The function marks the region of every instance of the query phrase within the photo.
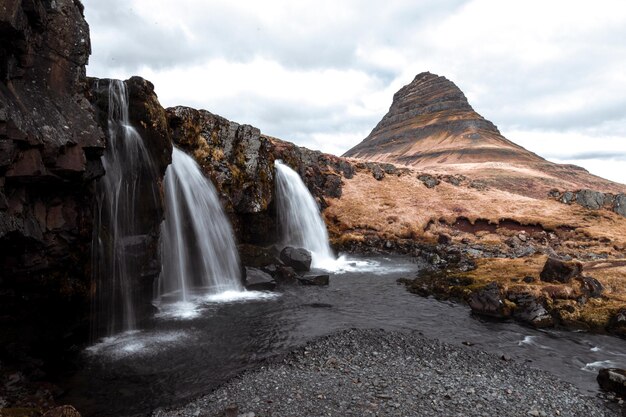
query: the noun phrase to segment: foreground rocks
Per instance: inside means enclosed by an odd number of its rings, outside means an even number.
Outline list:
[[[449,416],[526,416],[530,415],[597,416],[612,416],[615,412],[606,408],[600,400],[582,395],[575,387],[541,371],[463,346],[453,346],[420,337],[417,333],[386,332],[381,330],[348,330],[313,342],[256,370],[241,375],[209,395],[178,409],[154,411],[153,417],[180,416],[316,416],[321,415],[344,416],[415,416],[426,415]]]
[[[622,398],[626,398],[626,370],[622,369],[614,368],[609,368],[607,369],[601,369],[597,377],[597,381],[602,389],[613,392]]]

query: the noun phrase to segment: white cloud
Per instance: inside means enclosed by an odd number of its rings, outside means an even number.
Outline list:
[[[176,2],[161,0],[84,0],[86,16],[92,31],[93,55],[87,72],[93,76],[124,78],[137,73],[153,81],[164,105],[183,104],[207,109],[236,121],[256,125],[266,133],[329,152],[341,153],[360,141],[378,122],[390,105],[393,93],[424,70],[447,76],[460,87],[478,112],[499,126],[506,136],[551,159],[559,157],[564,142],[550,132],[561,132],[564,137],[579,136],[580,154],[593,152],[606,145],[626,142],[626,42],[626,3],[620,0],[579,1],[502,0],[391,0],[383,3],[372,0],[235,1],[219,0],[183,0]],[[585,162],[591,171],[626,183],[626,174],[615,165],[607,174],[603,167]]]

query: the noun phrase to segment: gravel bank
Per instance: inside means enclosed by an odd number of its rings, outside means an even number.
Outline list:
[[[188,416],[242,416],[249,417],[272,416],[556,416],[616,416],[617,412],[609,410],[600,399],[583,396],[575,387],[547,373],[529,368],[523,364],[507,361],[467,346],[453,346],[424,338],[416,333],[388,332],[380,330],[348,330],[317,340],[273,362],[237,377],[211,394],[201,398],[179,409],[154,411],[153,417]]]

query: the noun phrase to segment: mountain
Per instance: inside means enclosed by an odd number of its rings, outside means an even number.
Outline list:
[[[417,75],[413,81],[399,90],[394,96],[389,111],[365,139],[342,156],[404,165],[451,174],[459,173],[479,177],[493,187],[536,197],[544,197],[551,188],[570,189],[588,188],[607,192],[624,192],[626,186],[597,177],[580,167],[552,163],[505,138],[494,124],[483,117],[474,110],[461,90],[452,82],[444,77],[426,72]]]

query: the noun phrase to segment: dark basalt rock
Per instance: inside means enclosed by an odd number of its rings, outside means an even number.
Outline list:
[[[576,196],[576,202],[580,205],[586,208],[591,209],[599,209],[603,207],[605,199],[604,193],[594,191],[587,189],[577,191]]]
[[[624,217],[626,217],[626,194],[619,194],[615,197],[614,201],[613,210],[618,214]]]
[[[439,184],[441,180],[439,180],[433,176],[428,174],[419,174],[417,178],[428,188],[433,188]]]
[[[528,293],[509,293],[507,297],[508,299],[516,304],[516,307],[513,312],[513,317],[518,320],[532,325],[533,326],[539,328],[551,327],[555,324],[553,318],[546,308],[546,300],[542,297],[536,297],[535,295]]]
[[[0,7],[0,315],[3,319],[0,346],[7,346],[7,342],[42,351],[34,353],[54,356],[59,342],[71,344],[86,333],[90,288],[90,245],[92,237],[94,182],[103,172],[100,158],[105,146],[105,137],[94,117],[93,110],[85,95],[87,90],[85,67],[90,51],[88,26],[84,19],[80,1],[7,0]]]
[[[280,260],[286,265],[292,267],[295,271],[300,272],[305,272],[310,270],[310,266],[312,261],[311,253],[307,250],[303,248],[285,247],[280,253]]]
[[[246,267],[245,270],[245,285],[246,289],[251,290],[257,291],[268,290],[273,290],[276,286],[276,282],[272,276],[266,273],[261,270],[256,268]]]
[[[573,261],[566,262],[553,258],[548,258],[540,274],[541,280],[545,282],[551,282],[568,283],[575,277],[580,275],[582,271],[582,266],[580,263]]]
[[[597,379],[598,383],[603,390],[610,391],[622,397],[626,397],[626,370],[617,368],[608,368],[606,369],[601,369],[598,374]]]
[[[511,316],[511,309],[505,302],[502,290],[496,282],[493,282],[474,292],[469,296],[468,303],[473,313],[486,316],[498,318],[506,318]]]
[[[299,276],[298,281],[303,285],[321,286],[325,286],[329,285],[329,274],[308,274],[310,275]]]

